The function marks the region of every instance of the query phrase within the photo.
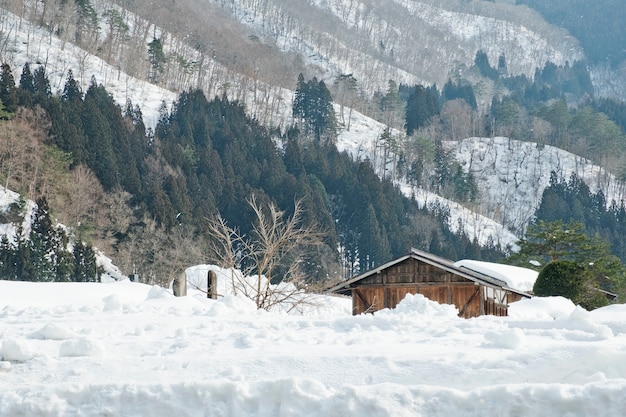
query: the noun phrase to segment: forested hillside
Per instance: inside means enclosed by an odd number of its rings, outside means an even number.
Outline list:
[[[461,142],[470,137],[507,138],[511,152],[514,140],[531,143],[540,159],[544,146],[562,149],[560,157],[576,159],[577,169],[601,172],[594,184],[613,198],[604,209],[620,212],[626,174],[626,105],[619,99],[602,97],[576,40],[545,22],[536,12],[504,2],[395,2],[391,5],[357,1],[282,5],[271,2],[120,2],[60,1],[8,3],[2,13],[0,96],[3,106],[0,176],[5,185],[33,201],[44,196],[53,217],[68,227],[67,235],[105,251],[126,274],[137,272],[147,281],[165,283],[189,265],[209,261],[207,218],[218,214],[243,234],[251,232],[255,215],[246,201],[253,196],[263,205],[275,205],[289,217],[297,200],[303,203],[305,225],[320,227],[324,244],[301,258],[309,276],[314,280],[350,276],[418,247],[448,258],[501,259],[513,249],[511,236],[522,237],[543,202],[524,194],[522,183],[535,182],[534,194],[542,194],[542,172],[531,179],[521,177],[523,169],[513,169],[495,185],[484,176],[500,170],[473,162],[488,153],[463,154]],[[499,225],[501,234],[484,231],[479,216]],[[607,236],[622,257],[617,236]],[[57,263],[64,280],[72,275]],[[525,153],[513,164],[528,164]],[[526,200],[525,206],[500,203]],[[456,206],[469,213],[458,216]],[[349,137],[356,146],[346,146]]]
[[[219,213],[245,235],[253,225],[253,214],[245,201],[253,194],[262,201],[271,202],[288,211],[298,198],[304,202],[305,223],[318,225],[324,233],[325,246],[307,259],[310,275],[320,279],[341,274],[352,274],[379,264],[417,244],[453,258],[466,256],[496,258],[496,248],[481,248],[465,236],[452,233],[441,219],[447,215],[444,209],[433,212],[404,197],[390,181],[380,179],[367,161],[356,161],[315,137],[300,133],[296,127],[284,134],[266,129],[248,117],[241,105],[225,98],[208,100],[199,89],[182,93],[171,112],[164,112],[154,132],[146,131],[138,108],[130,103],[123,109],[116,105],[104,87],[94,83],[83,93],[70,71],[61,96],[51,95],[44,69],[39,66],[32,74],[28,65],[24,67],[18,85],[11,87],[12,74],[6,65],[2,74],[6,88],[0,98],[7,103],[16,100],[6,108],[15,112],[6,123],[28,123],[32,129],[43,128],[33,160],[13,158],[21,170],[9,170],[9,164],[2,167],[7,184],[22,192],[47,195],[59,220],[74,230],[77,236],[104,249],[126,273],[136,271],[153,281],[162,283],[191,263],[205,261],[206,221],[211,215]],[[16,174],[37,171],[47,150],[53,151],[52,164],[60,167],[32,185],[28,176]],[[68,168],[77,181],[59,185]]]

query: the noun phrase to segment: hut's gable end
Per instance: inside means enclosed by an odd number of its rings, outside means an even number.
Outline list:
[[[465,282],[471,283],[473,282],[463,277],[440,268],[435,265],[428,264],[422,261],[416,261],[418,264],[417,283],[428,284],[436,284],[459,283]]]
[[[386,284],[407,284],[416,282],[416,261],[410,258],[405,260],[380,272],[384,275],[384,280]]]
[[[464,283],[473,284],[473,282],[462,276],[450,272],[415,258],[408,258],[398,263],[362,279],[355,283],[356,286],[379,285],[386,285],[423,284],[433,284]]]
[[[351,291],[352,295],[354,314],[377,311],[384,308],[394,308],[408,294],[420,294],[433,301],[443,304],[453,304],[459,311],[459,316],[467,318],[487,314],[507,316],[508,304],[520,298],[524,295],[505,286],[506,282],[488,275],[457,267],[452,262],[413,248],[410,253],[350,280],[334,288],[334,291]]]

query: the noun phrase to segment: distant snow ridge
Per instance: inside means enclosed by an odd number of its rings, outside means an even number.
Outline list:
[[[560,65],[582,59],[584,53],[575,40],[565,32],[549,26],[539,15],[518,6],[475,1],[471,6],[460,6],[454,1],[431,1],[399,0],[376,2],[353,0],[294,0],[290,2],[245,0],[210,0],[231,12],[238,21],[252,27],[263,36],[272,39],[281,50],[299,53],[303,59],[327,72],[329,77],[342,73],[352,73],[367,91],[385,90],[388,79],[404,84],[426,83],[444,84],[452,69],[472,66],[477,49],[485,51],[492,63],[497,62],[500,55],[505,53],[510,73],[532,76],[536,67],[541,67],[548,61]]]

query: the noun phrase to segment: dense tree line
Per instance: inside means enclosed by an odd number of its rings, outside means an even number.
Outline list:
[[[63,227],[53,225],[47,200],[43,197],[37,200],[36,207],[31,220],[29,233],[25,233],[19,226],[13,239],[4,234],[0,240],[0,279],[13,280],[61,282],[99,282],[99,272],[96,264],[95,253],[91,245],[83,243],[80,239],[70,242],[69,237]]]
[[[303,223],[318,226],[324,233],[324,247],[304,260],[311,274],[319,278],[340,272],[332,265],[343,265],[343,274],[354,274],[406,253],[411,246],[431,249],[433,253],[455,259],[468,256],[478,259],[496,259],[500,253],[497,247],[482,248],[462,233],[448,230],[449,216],[443,208],[420,208],[412,199],[407,199],[391,181],[379,179],[368,160],[355,160],[318,135],[315,130],[306,132],[296,125],[284,134],[264,127],[248,117],[241,103],[220,96],[209,101],[200,89],[182,93],[169,112],[164,111],[153,133],[143,126],[140,110],[129,102],[125,108],[118,107],[104,88],[93,81],[84,94],[70,71],[61,96],[51,95],[44,69],[39,67],[33,73],[27,64],[18,83],[3,90],[2,94],[15,93],[18,106],[44,109],[48,119],[48,144],[69,155],[68,168],[76,171],[84,165],[97,179],[104,192],[103,203],[112,200],[111,206],[128,209],[119,213],[107,212],[107,223],[121,224],[108,235],[113,258],[132,252],[136,257],[125,264],[149,269],[168,248],[155,246],[155,242],[176,246],[184,245],[183,229],[191,247],[205,238],[207,216],[218,213],[245,236],[253,225],[254,215],[246,201],[253,193],[260,203],[271,202],[287,214],[297,198],[303,202]],[[304,83],[299,85],[312,87],[303,91],[303,102],[332,102],[327,90],[316,80]],[[97,217],[71,225],[86,236],[98,234]],[[75,259],[84,248],[75,244]],[[1,78],[10,79],[7,69]]]
[[[608,202],[601,189],[594,193],[590,191],[589,187],[574,173],[569,180],[558,178],[556,174],[552,173],[549,186],[544,190],[541,203],[535,214],[537,220],[548,222],[557,221],[569,222],[573,221],[581,223],[584,227],[584,232],[590,236],[600,236],[609,243],[610,251],[622,261],[626,263],[626,243],[624,239],[626,232],[626,208],[623,202]]]

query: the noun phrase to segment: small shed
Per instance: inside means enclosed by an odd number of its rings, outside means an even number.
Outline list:
[[[456,266],[449,260],[412,248],[409,253],[378,267],[330,288],[333,292],[352,296],[353,314],[358,314],[377,311],[384,308],[393,308],[408,294],[421,294],[430,300],[445,304],[453,304],[458,308],[460,317],[468,318],[483,315],[507,316],[508,312],[508,304],[524,298],[530,298],[530,294],[508,287],[506,281],[466,268]]]

